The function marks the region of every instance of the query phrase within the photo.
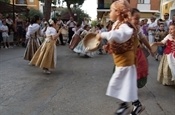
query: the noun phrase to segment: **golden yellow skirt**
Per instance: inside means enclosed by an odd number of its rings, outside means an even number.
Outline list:
[[[51,40],[48,42],[44,41],[43,43],[38,49],[34,55],[31,61],[30,62],[31,65],[34,65],[38,67],[43,68],[54,69],[56,66],[56,42],[52,40]]]

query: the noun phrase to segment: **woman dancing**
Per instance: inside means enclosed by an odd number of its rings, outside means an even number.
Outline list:
[[[164,52],[159,65],[158,70],[158,74],[157,79],[161,84],[166,85],[175,85],[175,24],[170,24],[169,29],[169,34],[160,42],[156,42],[152,45],[165,46]]]
[[[34,55],[31,61],[30,60],[30,64],[37,66],[43,69],[44,71],[44,73],[51,74],[50,69],[54,69],[56,66],[56,41],[59,35],[60,35],[60,30],[57,34],[56,25],[56,19],[50,19],[49,22],[49,27],[47,27],[47,29],[45,33],[46,37],[44,42],[43,43],[38,49]]]
[[[24,54],[24,58],[25,60],[29,60],[30,61],[35,53],[39,47],[40,45],[38,37],[40,32],[40,27],[39,22],[40,24],[40,20],[39,16],[34,16],[31,21],[31,24],[28,26],[26,36],[26,40],[28,41],[27,44],[26,49]]]

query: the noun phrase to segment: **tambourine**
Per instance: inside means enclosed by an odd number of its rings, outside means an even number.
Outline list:
[[[157,51],[158,46],[154,44],[150,44],[151,49],[153,53],[156,53]]]
[[[66,35],[68,34],[68,32],[65,28],[61,28],[61,34]]]
[[[96,33],[89,33],[84,37],[83,42],[83,44],[85,48],[86,51],[95,51],[99,48],[100,44],[100,40],[98,39],[100,39],[97,35]]]

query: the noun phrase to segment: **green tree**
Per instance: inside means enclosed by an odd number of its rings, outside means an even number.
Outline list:
[[[92,27],[96,27],[94,26],[98,25],[98,21],[96,20],[92,20],[91,25]]]
[[[73,13],[76,21],[80,23],[84,20],[84,18],[90,19],[90,16],[81,9],[79,8],[75,8],[77,9],[72,9],[72,13]],[[69,11],[68,10],[67,8],[63,8],[59,9],[61,12],[60,16],[61,14],[61,17],[64,17],[66,19],[69,19],[69,15],[67,15]],[[66,18],[65,17],[66,15]]]
[[[85,0],[63,0],[63,2],[67,2],[66,3],[69,13],[70,16],[74,17],[71,7],[71,5],[74,5],[75,7],[80,6],[84,3]]]
[[[75,17],[77,22],[81,23],[84,19],[85,18],[90,19],[90,16],[82,10],[80,8],[77,8],[72,10],[74,12],[72,13],[77,15],[75,16],[74,14],[74,18]]]
[[[50,19],[51,9],[51,5],[52,3],[56,4],[56,0],[39,0],[44,3],[43,14],[44,12],[44,17],[47,21],[48,20]]]
[[[73,13],[74,15],[73,11],[72,13],[71,5],[73,5],[77,7],[77,6],[81,6],[84,2],[86,0],[58,0],[58,3],[60,3],[60,1],[65,2],[66,2],[66,3],[69,13],[70,16],[74,17]],[[44,2],[45,6],[44,4],[44,10],[43,8],[44,14],[44,16],[47,21],[50,17],[51,9],[51,4],[54,3],[55,5],[56,1],[57,0],[41,0],[39,1]]]
[[[0,1],[8,3],[10,3],[10,0],[0,0]]]
[[[39,17],[43,17],[43,15],[40,11],[33,8],[31,9],[30,10],[28,16],[30,18],[31,18],[36,15],[41,16]]]

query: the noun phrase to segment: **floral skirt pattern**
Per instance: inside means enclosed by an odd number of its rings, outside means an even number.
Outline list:
[[[160,62],[158,69],[158,73],[157,78],[158,82],[159,82],[164,85],[175,85],[175,82],[173,81],[172,80],[172,76],[171,71],[168,64],[167,57],[164,53],[163,55]]]

